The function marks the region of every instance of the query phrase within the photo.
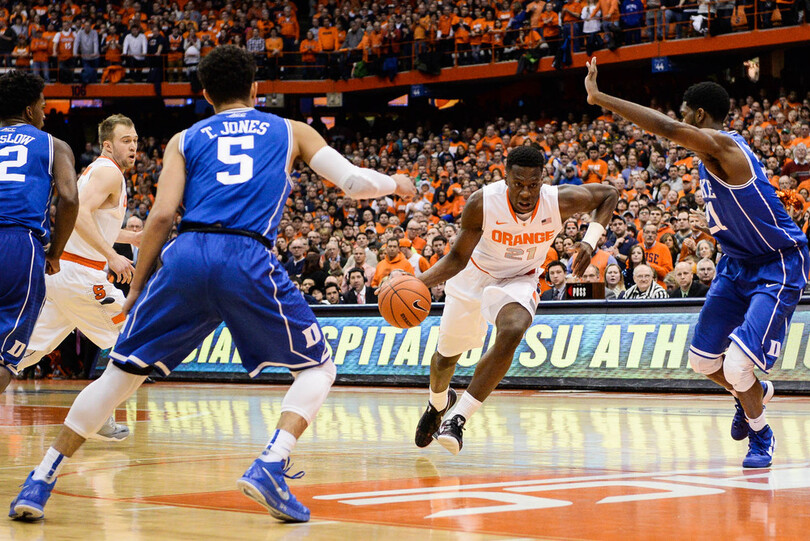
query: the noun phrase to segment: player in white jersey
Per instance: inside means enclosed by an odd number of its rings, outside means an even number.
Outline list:
[[[461,433],[465,423],[495,388],[509,369],[517,346],[532,322],[537,306],[538,271],[545,259],[547,251],[566,220],[576,214],[595,210],[586,234],[579,246],[572,273],[580,277],[590,263],[591,255],[615,208],[619,195],[615,188],[602,184],[551,186],[542,183],[544,155],[535,147],[523,146],[512,150],[507,157],[506,180],[488,185],[471,196],[462,214],[459,234],[450,252],[419,278],[429,288],[446,281],[446,301],[441,320],[438,347],[431,363],[430,378],[430,396],[427,408],[417,426],[415,441],[420,448],[429,445],[436,431],[438,441],[454,455],[463,447]],[[449,386],[457,362],[463,352],[483,345],[488,322],[497,327],[495,343],[480,359],[469,387],[444,423],[440,420],[456,402],[456,394]]]
[[[66,245],[61,260],[62,272],[46,277],[46,301],[37,321],[20,368],[31,367],[56,348],[73,329],[77,328],[102,350],[114,346],[125,316],[121,314],[125,299],[123,293],[108,281],[107,268],[120,282],[127,283],[131,281],[134,271],[131,261],[113,250],[113,243],[139,244],[140,234],[122,228],[127,205],[127,196],[124,172],[134,166],[138,137],[133,122],[123,115],[112,115],[99,124],[99,139],[103,152],[85,171],[78,180],[80,208],[75,228]],[[94,438],[118,442],[129,436],[129,428],[118,424],[111,417]]]

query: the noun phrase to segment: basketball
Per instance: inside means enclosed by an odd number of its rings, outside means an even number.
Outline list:
[[[410,328],[418,325],[428,316],[431,305],[431,299],[429,291],[422,281],[411,275],[402,274],[387,281],[381,288],[378,300],[378,304],[381,315],[390,325],[400,328]]]

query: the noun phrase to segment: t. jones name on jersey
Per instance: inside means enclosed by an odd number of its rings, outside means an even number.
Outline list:
[[[253,134],[264,135],[270,127],[270,123],[257,120],[242,120],[238,121],[227,121],[223,122],[221,131],[215,134],[211,126],[205,127],[199,131],[206,134],[210,139],[214,139],[219,136],[237,135],[246,134]]]

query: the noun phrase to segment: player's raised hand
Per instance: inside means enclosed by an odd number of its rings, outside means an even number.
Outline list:
[[[115,276],[115,281],[121,283],[130,283],[133,277],[135,269],[134,268],[131,261],[127,258],[117,253],[108,260],[108,267],[111,274]]]
[[[416,194],[416,189],[415,184],[409,176],[401,174],[395,174],[390,177],[396,182],[397,186],[395,193],[403,197],[414,197]]]
[[[596,97],[599,92],[596,80],[597,78],[597,62],[595,57],[592,57],[590,61],[586,62],[586,67],[589,69],[585,79],[585,87],[588,94],[587,100],[589,104],[596,104]]]
[[[593,251],[593,248],[588,243],[580,242],[575,247],[576,252],[574,256],[574,260],[572,264],[572,273],[575,278],[578,278],[582,276],[590,264]]]

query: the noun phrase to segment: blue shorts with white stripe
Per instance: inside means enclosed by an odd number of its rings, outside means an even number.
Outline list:
[[[706,297],[706,301],[699,317],[691,347],[694,353],[707,357],[715,357],[724,353],[731,341],[735,342],[756,366],[766,372],[770,370],[779,356],[789,323],[807,280],[810,263],[807,245],[780,251],[760,260],[745,260],[723,257],[717,267],[717,274]]]
[[[30,230],[24,227],[2,226],[0,230],[0,246],[2,246],[2,257],[0,275],[0,365],[16,373],[15,367],[22,359],[35,324],[45,299],[45,253],[41,243]]]
[[[133,308],[110,356],[119,367],[133,373],[148,374],[154,368],[166,376],[223,321],[228,326],[241,358],[243,367],[253,378],[268,366],[283,366],[295,371],[318,365],[330,359],[321,330],[313,313],[277,259],[258,241],[249,237],[212,233],[188,232],[180,235],[165,247],[162,254],[163,265],[150,280]]]

